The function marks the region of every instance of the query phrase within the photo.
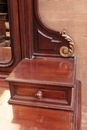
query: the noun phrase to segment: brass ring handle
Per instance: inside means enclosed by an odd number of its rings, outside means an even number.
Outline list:
[[[41,99],[43,95],[42,92],[43,91],[38,91],[35,96],[36,98]]]

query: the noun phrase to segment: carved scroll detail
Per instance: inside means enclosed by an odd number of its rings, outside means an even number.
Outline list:
[[[63,57],[68,57],[72,56],[75,50],[74,42],[73,41],[71,37],[67,34],[65,28],[64,31],[63,29],[61,33],[62,37],[63,37],[69,42],[69,46],[68,47],[66,46],[62,46],[60,49],[60,55]]]

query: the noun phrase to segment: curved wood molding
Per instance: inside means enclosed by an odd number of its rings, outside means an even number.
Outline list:
[[[63,45],[60,49],[60,55],[64,57],[69,57],[73,55],[75,48],[74,43],[72,39],[66,32],[66,30],[62,30],[61,35],[62,33],[62,37],[64,37],[68,42],[69,46],[68,47],[64,46]]]
[[[61,32],[54,31],[46,27],[42,22],[39,15],[38,6],[38,0],[35,0],[34,3],[34,14],[35,12],[34,17],[34,55],[44,55],[59,56],[59,55],[63,57],[69,57],[73,55],[74,51],[74,43],[72,39],[71,40],[70,36],[67,35],[65,30],[64,30]]]
[[[21,59],[21,53],[20,40],[20,36],[19,32],[20,34],[19,27],[19,20],[18,15],[19,17],[18,6],[18,0],[12,1],[13,0],[8,0],[8,12],[9,16],[10,30],[11,44],[12,54],[12,58],[9,62],[5,63],[0,63],[0,74],[1,76],[7,74],[5,75],[9,74],[20,61]]]

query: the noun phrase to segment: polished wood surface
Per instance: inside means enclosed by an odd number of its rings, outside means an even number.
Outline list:
[[[8,83],[1,79],[0,80],[0,129],[3,130],[35,130],[75,130],[73,116],[73,112],[69,111],[65,111],[49,109],[39,108],[30,107],[17,105],[10,105],[8,104],[8,100],[10,96],[10,93],[8,87]],[[80,130],[80,128],[78,126],[76,130]],[[80,100],[80,95],[79,98],[78,96],[79,100]],[[81,123],[79,122],[78,122],[79,124]],[[79,92],[78,95],[80,92],[79,90]],[[76,101],[79,102],[81,101]]]
[[[80,109],[81,103],[81,90],[80,92],[81,83],[75,79],[75,68],[76,62],[74,58],[70,58],[64,59],[65,58],[47,57],[34,57],[36,58],[28,59],[27,58],[21,61],[20,63],[11,73],[6,79],[9,83],[10,91],[11,96],[8,103],[15,104],[26,106],[31,106],[36,107],[36,110],[39,107],[49,109],[49,111],[51,111],[50,109],[54,110],[54,109],[59,111],[60,109],[60,114],[62,110],[69,112],[71,112],[73,116],[73,127],[68,129],[75,130],[80,130],[81,126],[80,124],[81,118],[81,107]]]
[[[19,31],[20,33],[19,28],[19,17],[18,19],[19,15],[18,6],[18,2],[17,0],[13,1],[11,0],[7,0],[8,4],[7,2],[8,8],[9,21],[10,27],[10,36],[11,44],[10,48],[11,46],[12,55],[11,55],[12,57],[10,61],[5,63],[1,63],[0,61],[0,77],[3,76],[1,77],[6,77],[6,75],[12,71],[16,65],[20,62],[21,58],[21,53],[20,40],[20,36]],[[4,58],[4,54],[2,58],[2,59]]]
[[[46,84],[51,85],[62,85],[72,87],[74,85],[75,81],[75,59],[73,58],[67,59],[59,58],[43,57],[38,57],[40,58],[27,59],[22,60],[20,63],[12,72],[7,78],[8,81],[15,81],[19,82],[21,78],[21,82],[30,83]]]
[[[44,26],[42,22],[40,21],[38,11],[38,0],[22,0],[22,3],[20,0],[16,0],[14,1],[8,0],[9,5],[11,13],[9,14],[11,15],[10,22],[14,24],[13,25],[11,29],[15,31],[10,35],[14,36],[14,34],[19,37],[16,37],[18,41],[13,37],[12,38],[13,42],[14,42],[13,46],[16,50],[12,52],[15,52],[13,56],[22,61],[15,68],[7,78],[6,80],[9,82],[10,92],[10,96],[9,103],[13,104],[24,105],[17,108],[16,115],[18,110],[23,109],[23,112],[22,113],[18,113],[17,117],[22,114],[25,113],[23,116],[27,114],[28,119],[27,120],[29,119],[30,126],[28,126],[28,129],[38,129],[47,130],[45,129],[54,130],[58,130],[56,129],[63,130],[80,130],[80,123],[81,115],[80,117],[81,110],[80,105],[81,107],[81,83],[77,80],[76,79],[76,74],[75,76],[76,70],[75,71],[76,63],[74,56],[72,55],[74,50],[73,41],[67,34],[65,30],[64,30],[60,32],[51,30]],[[38,115],[35,113],[38,113],[45,119],[46,123],[42,121],[44,123],[40,125],[38,121]],[[15,22],[14,22],[17,17],[19,19],[18,20],[15,27]],[[62,56],[67,57],[71,56],[71,58],[66,58],[65,60]],[[25,111],[24,108],[28,108],[28,114],[26,113],[27,109]],[[14,110],[16,108],[13,108],[13,113],[15,113]],[[17,51],[19,53],[17,58]],[[65,118],[64,122],[61,120]],[[66,123],[67,119],[68,121],[66,126]],[[51,125],[49,127],[49,124],[53,124]],[[63,54],[65,55],[61,55],[61,53]],[[41,108],[38,107],[43,107]],[[45,115],[46,117],[43,116]],[[33,121],[34,118],[34,123]],[[38,125],[35,124],[37,123]]]
[[[48,57],[36,57],[32,59],[26,59],[22,60],[18,66],[16,67],[6,79],[9,83],[10,86],[11,98],[9,101],[10,103],[26,105],[33,106],[37,106],[42,107],[59,109],[70,110],[74,110],[74,96],[75,90],[74,86],[76,85],[75,74],[75,59],[73,58],[68,59]],[[42,94],[42,95],[39,94],[43,93]]]

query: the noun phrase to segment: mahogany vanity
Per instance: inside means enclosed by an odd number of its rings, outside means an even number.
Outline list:
[[[20,63],[16,66],[15,64],[13,71],[10,74],[5,80],[9,82],[10,92],[11,96],[9,100],[9,103],[14,104],[31,107],[38,108],[41,110],[44,109],[48,111],[52,110],[56,112],[57,110],[59,113],[64,112],[65,114],[65,118],[68,118],[67,113],[67,111],[70,115],[69,118],[70,118],[69,122],[71,126],[67,128],[66,125],[64,130],[80,130],[81,128],[81,82],[76,79],[76,58],[73,53],[74,53],[75,47],[74,42],[71,37],[67,34],[68,32],[64,29],[60,32],[54,31],[46,27],[41,21],[39,17],[38,8],[38,0],[15,0],[15,2],[11,0],[8,0],[8,4],[10,9],[11,10],[13,6],[17,6],[18,4],[19,18],[19,23],[20,43],[20,47],[18,47],[17,52],[19,48],[20,49],[21,59],[17,61]],[[55,124],[56,126],[53,130],[58,130],[56,122]],[[60,117],[60,114],[58,114],[57,117]],[[42,128],[41,128],[40,130],[46,130]],[[10,18],[11,19],[12,18],[12,14]],[[14,14],[14,10],[12,13]],[[17,54],[15,54],[16,56],[17,58]],[[17,43],[13,43],[16,44],[17,46]],[[17,15],[13,15],[14,16],[18,15],[16,14]],[[62,118],[61,121],[62,123]],[[59,129],[62,130],[64,129]]]

